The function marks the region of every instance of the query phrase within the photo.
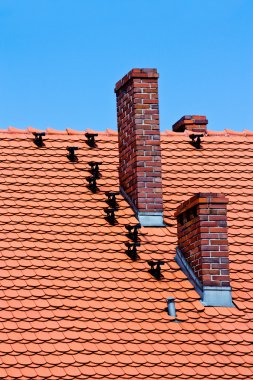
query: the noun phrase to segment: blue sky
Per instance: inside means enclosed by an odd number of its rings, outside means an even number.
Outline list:
[[[161,130],[171,129],[171,125],[184,115],[193,114],[206,115],[209,120],[209,128],[213,130],[222,130],[226,128],[240,131],[247,129],[253,130],[253,0],[65,0],[0,0],[0,128],[7,128],[10,124],[21,129],[32,126],[43,130],[48,127],[63,130],[67,128],[82,130],[89,128],[97,130],[116,129],[116,110],[114,88],[115,83],[133,67],[157,67],[159,74],[160,122]]]

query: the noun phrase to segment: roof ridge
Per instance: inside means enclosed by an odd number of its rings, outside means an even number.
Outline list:
[[[0,129],[0,133],[23,134],[32,134],[35,132],[46,132],[46,134],[55,135],[82,135],[86,133],[97,133],[101,135],[114,136],[118,135],[117,130],[106,128],[106,131],[97,131],[87,128],[82,131],[75,130],[70,128],[66,128],[65,130],[58,130],[51,128],[47,128],[43,130],[29,126],[25,129],[21,129],[11,126],[6,129]],[[207,130],[206,135],[209,136],[223,136],[227,137],[232,136],[253,136],[253,131],[248,130],[244,129],[242,132],[234,131],[229,129],[225,129],[222,131],[217,131]],[[188,136],[190,131],[179,132],[175,132],[171,130],[165,130],[161,132],[161,136]]]
[[[253,135],[253,132],[247,131],[249,130],[244,130],[241,132],[234,131],[229,129],[225,129],[224,131],[226,132],[228,136],[242,136]]]
[[[32,134],[35,132],[45,132],[46,134],[55,135],[83,135],[88,132],[89,133],[97,133],[100,135],[107,135],[109,136],[116,135],[119,133],[115,130],[109,129],[107,129],[104,131],[97,131],[87,128],[85,130],[81,131],[74,130],[70,128],[66,128],[65,130],[58,130],[51,128],[47,128],[44,130],[36,128],[30,127],[30,126],[24,129],[20,129],[12,126],[7,127],[9,128],[4,129],[0,129],[0,133],[17,134]]]
[[[217,131],[207,130],[205,135],[208,136],[223,136],[227,137],[234,136],[253,136],[253,131],[248,130],[244,129],[244,130],[240,132],[238,131],[234,131],[229,129],[225,129],[222,131]],[[189,135],[189,131],[179,132],[175,132],[170,130],[166,130],[160,134],[163,136],[187,136]]]

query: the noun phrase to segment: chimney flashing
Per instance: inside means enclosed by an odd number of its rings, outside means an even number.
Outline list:
[[[163,213],[161,212],[154,213],[150,212],[138,212],[137,215],[137,217],[141,225],[145,227],[164,227],[165,225],[163,221]]]
[[[194,287],[194,288],[201,298],[201,303],[205,306],[213,306],[217,307],[221,306],[226,307],[235,307],[232,301],[232,294],[231,287],[223,287],[207,286],[203,286],[200,280],[196,276],[193,271],[190,265],[189,265],[180,249],[177,246],[175,260],[184,274],[185,274],[190,282]]]
[[[203,295],[201,301],[204,306],[229,307],[235,307],[232,301],[232,298],[231,287],[222,287],[204,286],[203,289]]]
[[[164,227],[167,225],[164,223],[163,216],[163,212],[142,212],[138,211],[138,210],[128,195],[122,187],[120,187],[120,191],[122,195],[129,204],[135,213],[135,215],[142,227]]]
[[[190,265],[189,265],[179,247],[176,248],[176,253],[175,260],[183,272],[187,277],[190,282],[194,287],[197,292],[200,296],[202,299],[203,293],[203,286],[201,282],[196,276]]]

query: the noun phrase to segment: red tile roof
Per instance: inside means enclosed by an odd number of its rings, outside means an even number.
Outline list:
[[[197,150],[189,142],[188,133],[165,132],[162,136],[162,157],[164,212],[167,228],[141,228],[139,261],[132,261],[126,254],[127,232],[124,225],[136,222],[133,212],[122,196],[118,196],[119,209],[116,213],[117,225],[111,226],[105,218],[106,198],[105,191],[118,190],[118,152],[117,133],[110,131],[98,135],[96,148],[92,149],[86,144],[84,134],[69,130],[65,133],[47,129],[44,147],[38,148],[33,142],[32,129],[21,131],[11,128],[7,131],[0,131],[1,158],[0,163],[1,193],[0,244],[1,248],[0,265],[0,378],[71,379],[250,379],[253,375],[252,329],[253,293],[252,225],[253,215],[253,132],[236,133],[231,131],[209,133],[202,140],[203,149]],[[177,241],[174,212],[177,206],[196,192],[222,192],[229,198],[228,212],[230,255],[230,269],[234,308],[203,307],[194,289],[174,260]],[[92,193],[87,187],[86,177],[90,175],[88,161],[102,161],[98,193]],[[162,268],[163,278],[159,282],[148,273],[150,259],[162,259],[166,263]],[[176,298],[177,322],[166,313],[166,299],[169,295]],[[71,163],[67,158],[66,146],[78,146],[78,162]]]

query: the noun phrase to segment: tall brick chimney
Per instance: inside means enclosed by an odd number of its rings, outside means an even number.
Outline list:
[[[158,74],[156,69],[133,69],[116,84],[115,91],[117,99],[117,113],[119,144],[119,172],[121,191],[134,210],[140,222],[144,226],[163,226],[163,212],[162,193],[161,170],[160,136],[159,121],[158,90]]]
[[[203,303],[209,306],[233,306],[232,302],[231,293],[229,271],[229,256],[227,226],[227,206],[228,200],[223,194],[209,193],[199,193],[189,199],[178,207],[176,212],[178,237],[178,247],[176,259],[182,269],[187,275],[201,296]]]
[[[207,131],[207,127],[208,121],[205,116],[195,115],[187,115],[185,116],[184,116],[172,126],[173,131],[176,132],[183,132],[186,130],[190,131],[194,133],[206,133]]]

